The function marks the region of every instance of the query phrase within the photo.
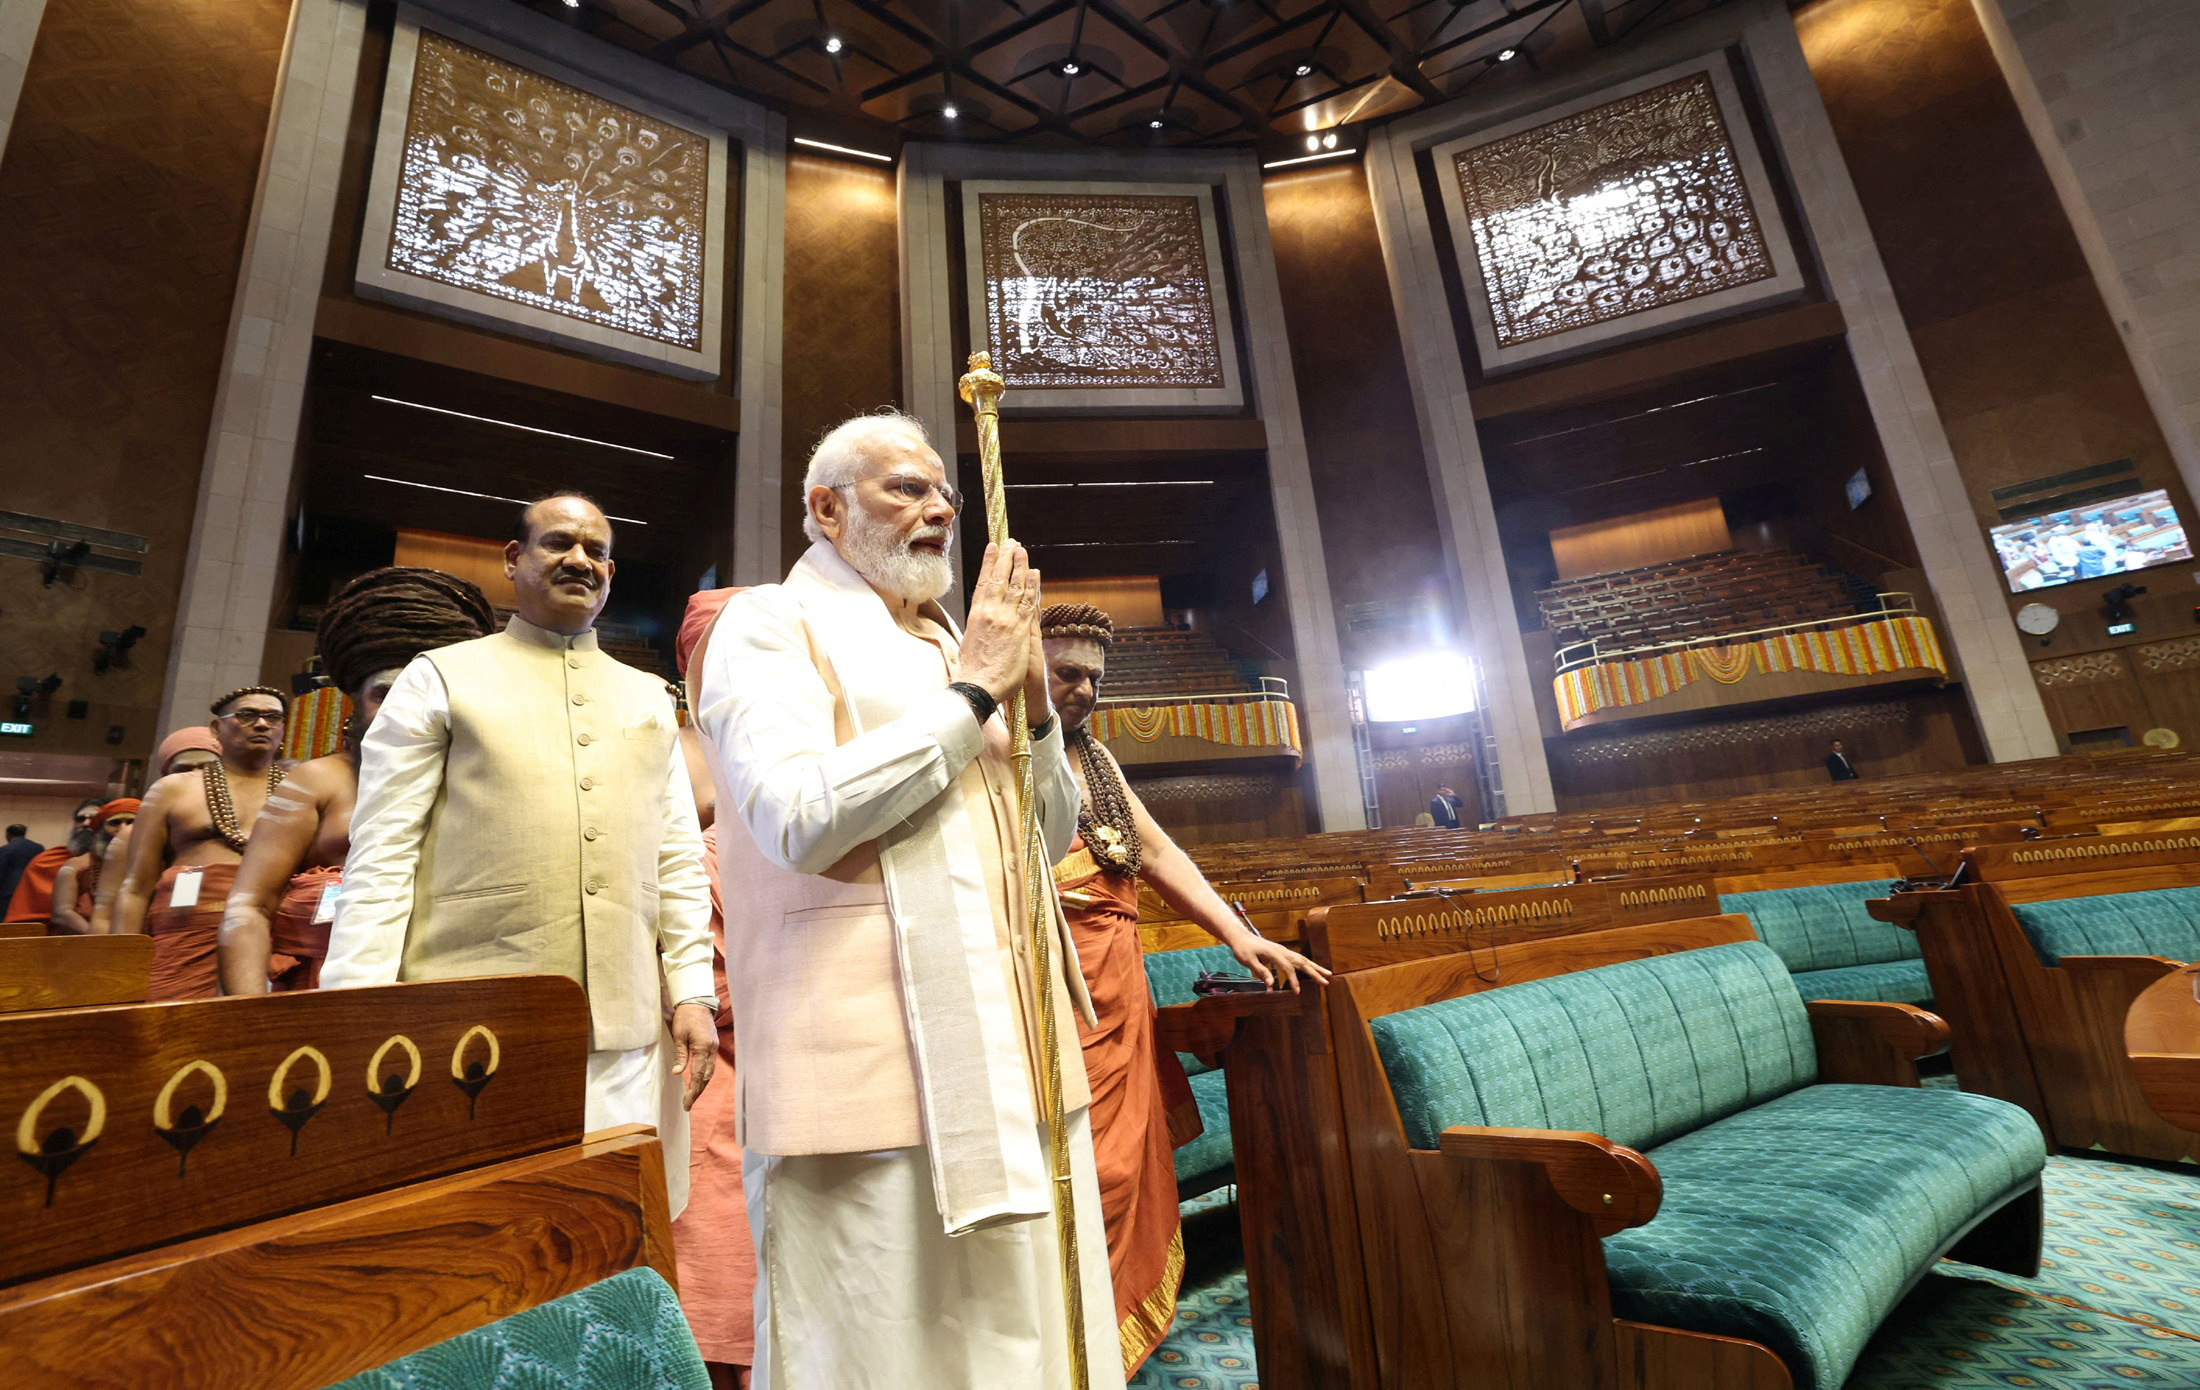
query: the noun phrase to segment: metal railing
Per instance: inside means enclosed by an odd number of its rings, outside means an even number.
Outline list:
[[[1290,698],[1287,679],[1279,677],[1260,676],[1260,689],[1251,691],[1188,693],[1174,694],[1170,693],[1099,697],[1095,702],[1095,707],[1150,704],[1218,703],[1278,700],[1288,702]]]
[[[1840,615],[1777,626],[1672,639],[1606,651],[1595,638],[1558,648],[1553,657],[1557,675],[1582,667],[1704,646],[1731,646],[1776,634],[1815,629],[1825,630],[1901,616],[1921,616],[1912,593],[1905,591],[1882,591],[1875,595],[1880,606],[1877,611]]]

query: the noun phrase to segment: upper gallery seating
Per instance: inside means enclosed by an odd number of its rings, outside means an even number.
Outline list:
[[[1876,611],[1875,590],[1866,582],[1785,550],[1724,552],[1571,580],[1537,593],[1538,607],[1558,647],[1593,640],[1609,651],[1793,624]]]
[[[1204,633],[1173,628],[1118,628],[1107,658],[1107,675],[1101,694],[1110,699],[1141,697],[1244,693],[1256,687],[1233,657]]]

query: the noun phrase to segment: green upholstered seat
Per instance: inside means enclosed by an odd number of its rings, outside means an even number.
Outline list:
[[[1800,1390],[1840,1387],[1873,1332],[1935,1253],[1977,1216],[2038,1177],[2046,1157],[2040,1129],[2020,1107],[1952,1090],[1814,1084],[1648,1151],[1665,1188],[1657,1218],[1604,1241],[1615,1316],[1762,1342],[1786,1360]]]
[[[630,1269],[572,1294],[513,1315],[342,1381],[330,1390],[531,1390],[552,1385],[571,1390],[709,1390],[708,1375],[673,1290],[653,1269]]]
[[[1191,1088],[1203,1125],[1202,1133],[1174,1151],[1175,1171],[1180,1189],[1185,1196],[1194,1195],[1203,1185],[1215,1186],[1234,1163],[1224,1071],[1212,1069],[1190,1077]]]
[[[1924,1006],[1932,1003],[1932,986],[1923,960],[1905,960],[1799,973],[1790,977],[1804,1000],[1834,999],[1895,1002]]]
[[[1234,1162],[1224,1074],[1191,1054],[1179,1053],[1204,1125],[1202,1134],[1175,1151],[1174,1161],[1180,1192],[1188,1196],[1216,1185]],[[1214,946],[1147,954],[1144,960],[1150,991],[1157,1007],[1194,1001],[1192,987],[1201,972],[1243,973],[1228,947]]]
[[[1659,1169],[1665,1196],[1656,1219],[1605,1241],[1615,1315],[1653,1323],[1759,1341],[1783,1356],[1801,1390],[1836,1390],[1874,1330],[1932,1255],[1969,1222],[2036,1178],[2046,1159],[2038,1128],[2019,1107],[1962,1092],[1816,1084],[1816,1057],[1803,1004],[1780,958],[1764,944],[1747,942],[1634,961],[1468,996],[1376,1019],[1371,1027],[1413,1146],[1434,1149],[1443,1128],[1459,1124],[1591,1131],[1645,1152]]]
[[[2185,887],[2077,898],[2012,906],[2012,911],[2042,961],[2051,966],[2070,955],[2157,955],[2184,963],[2200,958],[2200,887]]]
[[[1722,910],[1748,915],[1759,937],[1783,959],[1804,999],[1854,999],[1926,1004],[1932,999],[1915,933],[1869,917],[1865,902],[1891,894],[1892,880],[1810,886],[1721,895]]]
[[[1816,1055],[1807,1016],[1781,959],[1759,942],[1745,942],[1660,956],[1488,991],[1377,1018],[1371,1028],[1413,1147],[1433,1150],[1442,1129],[1455,1124],[1589,1131],[1642,1150],[1816,1081]]]

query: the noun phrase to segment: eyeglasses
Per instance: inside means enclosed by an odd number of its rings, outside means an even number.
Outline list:
[[[243,710],[220,716],[241,725],[252,724],[263,724],[280,727],[287,720],[284,711],[252,710]]]
[[[959,515],[965,500],[958,490],[944,482],[936,483],[917,475],[891,474],[876,480],[889,494],[898,498],[906,505],[921,506],[935,493],[952,512]]]

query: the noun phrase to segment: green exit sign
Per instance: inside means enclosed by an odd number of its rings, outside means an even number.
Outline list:
[[[18,722],[8,721],[0,723],[0,736],[32,736],[35,731],[35,725],[29,722]]]

